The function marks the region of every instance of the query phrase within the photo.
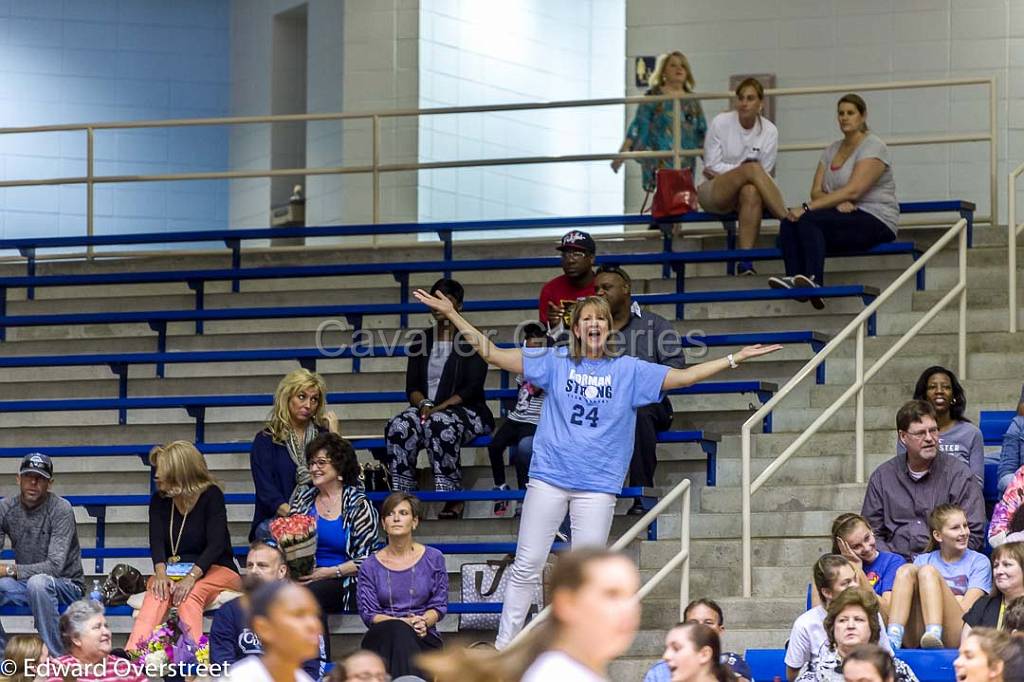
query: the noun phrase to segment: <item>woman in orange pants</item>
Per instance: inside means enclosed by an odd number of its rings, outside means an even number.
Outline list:
[[[203,457],[189,441],[177,441],[154,449],[149,459],[155,470],[157,488],[149,507],[150,548],[155,574],[148,582],[146,596],[129,638],[129,648],[138,648],[165,619],[170,608],[177,607],[181,622],[196,641],[202,635],[203,611],[223,590],[241,590],[241,582],[233,556],[227,521],[224,495],[209,471]]]

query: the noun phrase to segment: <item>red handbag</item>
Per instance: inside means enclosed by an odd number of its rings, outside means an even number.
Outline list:
[[[698,206],[697,194],[694,184],[692,170],[688,168],[682,169],[663,168],[656,171],[656,186],[651,211],[652,217],[658,220],[681,215],[697,210]]]

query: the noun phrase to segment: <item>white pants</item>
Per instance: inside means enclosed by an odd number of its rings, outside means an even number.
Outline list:
[[[573,491],[557,487],[532,478],[528,484],[523,506],[515,560],[510,570],[509,582],[505,593],[499,629],[495,645],[502,650],[522,629],[529,610],[536,585],[541,581],[543,568],[558,529],[568,510],[570,516],[573,548],[591,546],[606,547],[614,513],[616,496],[608,493]]]

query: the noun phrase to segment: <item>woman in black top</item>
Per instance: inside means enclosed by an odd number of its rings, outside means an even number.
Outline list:
[[[483,393],[488,367],[471,345],[456,335],[454,327],[446,317],[432,310],[435,326],[419,333],[407,350],[406,390],[410,406],[390,420],[386,426],[387,458],[394,491],[410,492],[416,489],[416,459],[419,448],[426,449],[434,471],[435,488],[439,491],[462,490],[461,447],[478,436],[489,433],[493,427],[493,417],[486,404]],[[465,292],[459,283],[450,279],[439,279],[431,288],[430,293],[444,295],[460,310]],[[448,502],[438,518],[460,518],[464,504]]]
[[[233,556],[223,493],[209,472],[205,460],[191,442],[176,441],[156,448],[150,453],[150,461],[155,470],[157,492],[153,495],[149,509],[150,550],[155,574],[148,582],[146,595],[129,638],[129,648],[134,648],[146,640],[163,620],[172,606],[178,609],[180,620],[195,640],[202,636],[203,611],[224,590],[241,591],[241,582]]]
[[[994,548],[991,556],[993,575],[993,589],[991,594],[979,598],[963,616],[964,626],[961,641],[965,640],[971,629],[977,627],[1004,628],[1004,616],[1007,605],[1024,594],[1024,542],[1009,542]]]

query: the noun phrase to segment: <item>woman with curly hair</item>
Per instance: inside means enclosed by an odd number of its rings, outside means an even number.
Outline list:
[[[860,588],[852,588],[844,591],[829,603],[824,623],[824,629],[828,639],[811,662],[797,677],[797,682],[838,682],[842,680],[845,660],[857,646],[868,644],[878,644],[881,633],[879,614],[879,602],[873,591]],[[894,658],[895,682],[917,682],[917,678],[911,668],[903,661]]]
[[[335,433],[322,433],[306,447],[306,461],[313,485],[293,500],[292,514],[309,514],[316,519],[317,532],[316,569],[310,574],[299,578],[298,582],[310,590],[319,603],[326,634],[328,614],[356,610],[356,575],[362,562],[381,547],[381,527],[378,512],[370,502],[360,484],[358,460],[350,443]],[[330,660],[330,636],[325,634],[326,660]]]
[[[256,499],[249,540],[269,538],[269,522],[275,518],[288,515],[296,497],[306,491],[312,485],[305,459],[306,448],[314,438],[325,431],[338,433],[338,420],[334,413],[326,410],[327,385],[320,375],[304,369],[298,369],[286,375],[277,386],[274,397],[274,405],[264,427],[254,438],[250,454],[250,465],[254,483]]]

